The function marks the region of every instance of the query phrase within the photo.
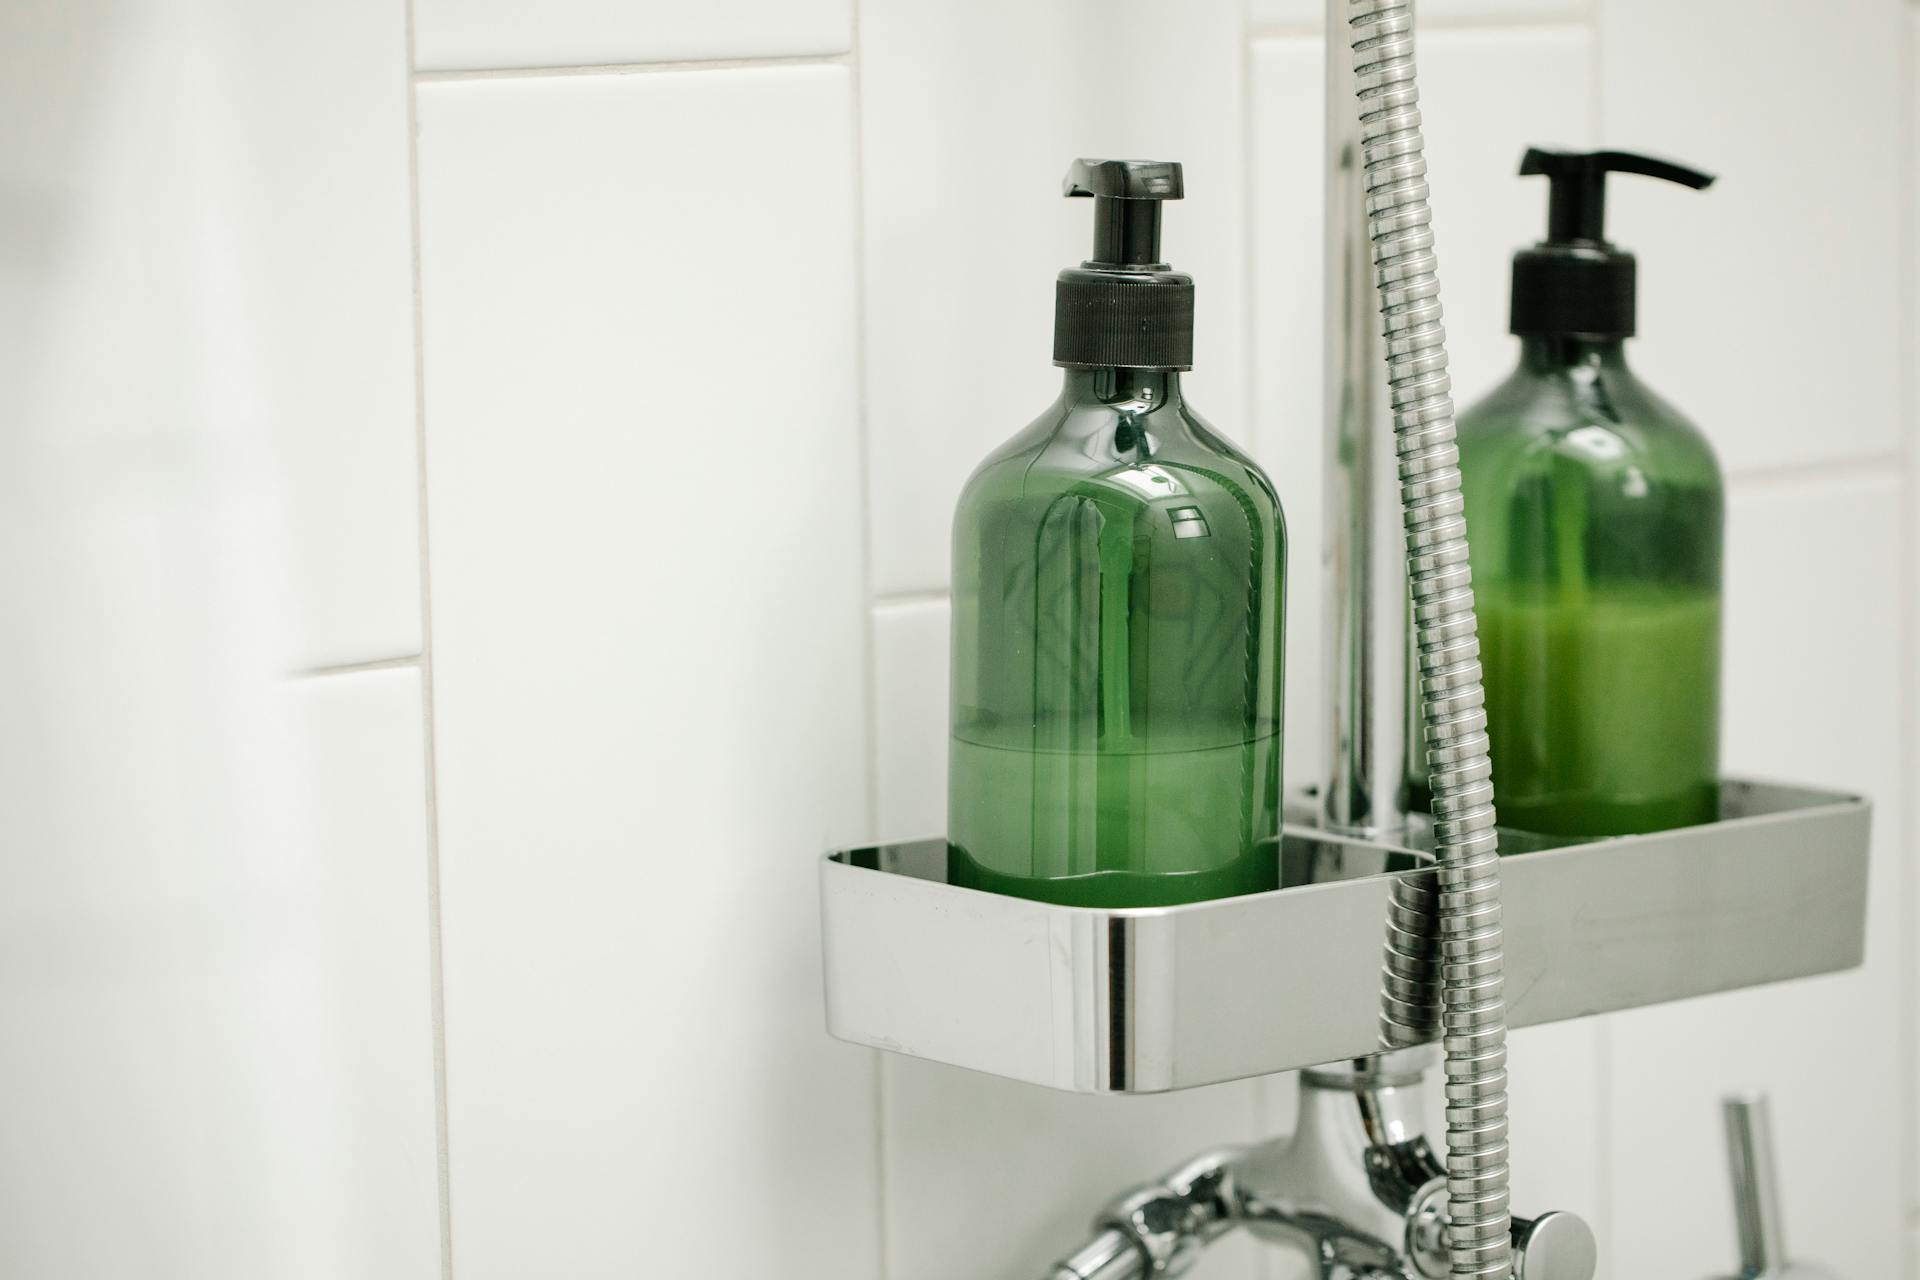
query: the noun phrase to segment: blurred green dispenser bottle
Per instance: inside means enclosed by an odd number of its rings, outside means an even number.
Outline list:
[[[1603,238],[1605,182],[1609,173],[1640,174],[1703,189],[1710,176],[1647,157],[1618,152],[1562,153],[1534,149],[1527,152],[1519,172],[1550,179],[1548,238],[1514,256],[1510,330],[1521,338],[1520,366],[1490,396],[1460,416],[1458,430],[1498,812],[1505,827],[1554,835],[1599,836],[1654,831],[1714,820],[1717,810],[1722,564],[1723,482],[1703,434],[1637,378],[1624,357],[1624,341],[1635,333],[1635,259]]]
[[[1069,172],[1064,194],[1094,198],[1095,248],[1091,259],[1057,278],[1054,363],[1066,370],[1059,400],[981,464],[963,490],[954,521],[949,877],[957,884],[1057,903],[1101,907],[1166,905],[1274,888],[1281,801],[1282,642],[1285,535],[1279,500],[1263,472],[1189,408],[1180,383],[1192,357],[1193,281],[1160,261],[1161,202],[1183,196],[1180,165],[1160,162],[1078,160]]]

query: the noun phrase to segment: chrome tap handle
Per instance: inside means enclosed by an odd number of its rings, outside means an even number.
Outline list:
[[[1741,1275],[1752,1279],[1777,1270],[1786,1262],[1783,1226],[1780,1213],[1768,1099],[1764,1093],[1752,1092],[1729,1095],[1723,1101],[1727,1146],[1738,1229]]]
[[[1834,1273],[1819,1265],[1792,1260],[1787,1256],[1775,1163],[1769,1102],[1764,1092],[1731,1093],[1722,1100],[1739,1240],[1740,1270],[1731,1280],[1833,1280]]]
[[[1577,1215],[1562,1211],[1550,1211],[1533,1219],[1513,1218],[1511,1230],[1515,1280],[1593,1280],[1597,1264],[1597,1241],[1589,1225]]]

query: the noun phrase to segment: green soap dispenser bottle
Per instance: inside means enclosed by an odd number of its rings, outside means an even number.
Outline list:
[[[1548,834],[1594,836],[1647,832],[1713,820],[1717,811],[1724,482],[1702,433],[1637,378],[1625,361],[1624,341],[1635,334],[1635,259],[1603,237],[1604,193],[1608,173],[1642,174],[1700,189],[1711,176],[1648,157],[1619,152],[1565,153],[1531,149],[1519,172],[1550,179],[1548,238],[1514,257],[1510,330],[1521,338],[1520,366],[1493,393],[1459,417],[1458,436],[1498,811],[1503,826]]]
[[[1190,408],[1180,378],[1191,366],[1194,283],[1159,260],[1161,202],[1183,196],[1181,166],[1164,162],[1078,160],[1067,175],[1065,195],[1092,197],[1096,228],[1093,258],[1057,278],[1054,363],[1066,370],[1060,398],[977,468],[960,496],[953,532],[949,879],[962,885],[1070,905],[1109,907],[1172,904],[1273,888],[1280,820],[1284,523],[1274,488],[1258,468]]]

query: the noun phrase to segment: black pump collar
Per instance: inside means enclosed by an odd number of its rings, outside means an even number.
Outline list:
[[[1714,181],[1713,176],[1650,156],[1614,151],[1579,153],[1530,148],[1522,159],[1519,174],[1548,176],[1550,183],[1547,239],[1518,253],[1513,260],[1510,329],[1516,335],[1589,337],[1605,340],[1632,336],[1636,330],[1636,262],[1632,255],[1605,240],[1605,184],[1608,173],[1635,173],[1702,190]]]

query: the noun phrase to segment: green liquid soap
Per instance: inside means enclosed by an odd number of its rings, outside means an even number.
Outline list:
[[[1719,600],[1709,593],[1648,588],[1601,592],[1577,601],[1510,599],[1498,594],[1482,595],[1477,605],[1496,777],[1496,802],[1503,826],[1578,836],[1647,832],[1712,821],[1717,815]]]
[[[974,794],[953,796],[953,808],[970,814],[965,844],[956,840],[950,850],[949,880],[966,886],[1078,906],[1103,907],[1177,904],[1275,888],[1278,814],[1264,798],[1246,795],[1247,782],[1278,770],[1280,737],[1271,733],[1249,743],[1205,749],[1124,755],[1090,751],[1052,752],[988,746],[953,738],[954,774]],[[998,867],[975,859],[968,847],[1000,853]],[[1006,854],[1017,850],[1027,855],[1024,864]]]

